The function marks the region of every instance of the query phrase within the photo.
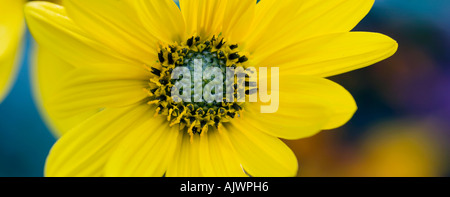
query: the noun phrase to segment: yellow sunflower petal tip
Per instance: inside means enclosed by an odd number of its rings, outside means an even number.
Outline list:
[[[20,47],[23,35],[24,28],[23,15],[22,11],[23,7],[23,1],[1,1],[0,14],[0,103],[2,102],[11,89],[11,87],[15,80],[17,73],[21,56],[20,52],[21,47]]]

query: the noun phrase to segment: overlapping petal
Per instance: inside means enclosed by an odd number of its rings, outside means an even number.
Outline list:
[[[389,57],[396,52],[398,45],[394,40],[384,35],[378,33],[360,32],[350,32],[346,33],[340,33],[332,34],[316,37],[291,44],[276,51],[266,51],[254,55],[256,65],[261,66],[275,66],[279,67],[283,70],[304,75],[311,75],[323,77],[327,77],[343,73],[371,65]]]
[[[106,109],[87,120],[74,128],[69,132],[61,137],[52,148],[47,159],[45,173],[46,176],[55,177],[89,177],[104,176],[104,168],[111,155],[114,151],[117,145],[129,132],[138,127],[146,120],[144,117],[151,118],[150,114],[150,107],[143,105],[131,106],[133,107],[110,109]]]
[[[297,174],[298,166],[297,160],[293,152],[279,139],[259,131],[253,127],[247,124],[238,124],[233,121],[223,132],[229,139],[235,152],[236,156],[241,163],[243,168],[249,175],[259,177],[275,177],[294,176]]]
[[[173,162],[174,155],[181,141],[181,135],[177,127],[168,128],[166,119],[162,117],[156,117],[147,121],[138,128],[135,129],[125,138],[119,144],[109,160],[105,168],[105,175],[115,177],[132,177],[136,176],[155,177],[162,177],[166,171],[171,162]]]
[[[134,4],[137,14],[140,18],[144,27],[145,27],[149,34],[154,36],[158,38],[162,41],[166,43],[171,43],[175,41],[182,42],[185,37],[185,25],[183,17],[179,9],[175,3],[171,0],[160,0],[156,1],[140,0],[134,0]]]
[[[150,34],[143,28],[138,15],[133,5],[134,0],[123,0],[119,1],[101,0],[78,0],[76,1],[64,1],[63,4],[67,11],[67,15],[72,19],[77,26],[82,28],[86,32],[95,40],[100,42],[117,52],[138,62],[149,64],[153,63],[157,56],[157,46],[159,39],[154,35]]]
[[[226,135],[219,131],[215,129],[211,129],[207,133],[201,136],[200,143],[200,163],[203,176],[210,177],[243,177],[247,176],[242,168],[240,161],[237,159],[236,154],[230,141]]]
[[[275,51],[281,47],[306,39],[327,34],[342,32],[348,32],[354,28],[366,15],[372,7],[374,0],[328,0],[325,2],[321,0],[306,0],[302,1],[292,0],[281,1],[273,0],[263,0],[256,6],[256,16],[246,40],[248,50],[253,53],[264,51]]]
[[[197,135],[193,136],[193,138],[186,132],[181,132],[180,134],[181,139],[177,148],[175,151],[174,158],[168,167],[165,176],[170,177],[199,177],[203,176],[200,161],[200,146],[200,137]]]
[[[227,0],[216,0],[212,1],[208,0],[180,0],[179,2],[181,11],[183,15],[186,25],[186,30],[187,36],[198,35],[204,38],[208,38],[210,36],[219,34],[221,30],[221,27],[227,2]]]
[[[237,125],[250,125],[255,128],[265,132],[271,135],[286,139],[298,139],[312,136],[322,130],[332,129],[343,125],[352,117],[357,108],[354,100],[350,93],[339,85],[329,80],[317,77],[297,75],[293,74],[280,74],[279,99],[278,111],[274,113],[261,113],[261,106],[269,105],[271,103],[249,103],[246,107],[246,112],[243,118],[234,120]],[[272,90],[270,94],[274,94],[278,90]]]
[[[57,113],[57,111],[53,108],[48,108],[43,106],[48,106],[51,99],[57,92],[57,88],[61,83],[66,73],[70,73],[75,69],[72,65],[58,57],[46,49],[38,46],[35,50],[35,60],[32,66],[31,79],[33,87],[33,96],[41,115],[54,134],[56,136],[60,136],[68,131],[72,128],[85,120],[89,117],[98,112],[98,109],[93,110],[67,117],[63,117]]]
[[[207,38],[211,36],[220,34],[227,38],[227,40],[236,43],[241,43],[249,31],[248,31],[255,15],[256,5],[256,0],[216,0],[212,1],[208,0],[180,0],[180,6],[186,25],[186,30],[187,36],[198,35],[202,36],[203,38]]]
[[[87,111],[100,109],[110,107],[122,107],[138,103],[148,96],[144,88],[148,87],[148,76],[145,78],[145,72],[131,72],[133,69],[129,69],[130,72],[122,72],[111,70],[106,71],[102,70],[84,69],[75,69],[67,74],[56,87],[56,91],[49,99],[48,105],[46,107],[55,110],[59,116],[68,117]]]
[[[225,10],[222,28],[222,34],[226,37],[233,43],[243,43],[246,36],[249,32],[250,27],[249,24],[251,24],[255,16],[256,4],[256,0],[228,0]]]
[[[117,63],[130,64],[134,65],[133,62],[94,39],[86,32],[77,26],[67,15],[64,7],[54,4],[46,2],[30,2],[25,7],[25,15],[27,23],[34,38],[35,38],[39,45],[45,48],[64,60],[76,67],[85,68],[95,67],[98,63],[104,65],[110,63],[119,64]]]

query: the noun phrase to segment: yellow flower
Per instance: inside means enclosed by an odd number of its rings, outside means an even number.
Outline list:
[[[22,10],[23,8],[24,1],[18,0],[0,0],[0,102],[2,102],[9,90],[16,75],[16,71],[18,70],[18,64],[17,60],[21,57],[17,55],[18,53],[19,47],[23,34],[24,29],[23,14]]]
[[[150,1],[146,0],[111,1],[103,0],[79,0],[75,1],[64,1],[62,6],[49,3],[33,2],[26,6],[26,19],[33,35],[37,41],[46,51],[38,55],[36,78],[38,93],[49,122],[62,136],[54,146],[48,157],[45,172],[47,176],[270,176],[295,176],[298,168],[296,158],[292,152],[279,138],[294,139],[312,136],[320,131],[336,128],[346,123],[356,111],[356,105],[352,97],[344,88],[324,78],[367,66],[391,56],[397,49],[397,43],[388,37],[377,33],[349,32],[369,12],[374,0],[332,0],[328,1],[264,0],[257,4],[255,0],[180,0],[180,8],[171,0]],[[279,67],[279,105],[277,113],[260,113],[262,102],[177,103],[168,92],[175,82],[169,79],[175,68],[190,65],[200,59],[207,62],[207,67],[218,66],[222,68]],[[255,94],[254,89],[245,91],[248,96]]]

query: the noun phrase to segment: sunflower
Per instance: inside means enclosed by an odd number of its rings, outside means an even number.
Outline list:
[[[39,98],[49,123],[61,136],[48,155],[45,176],[276,176],[296,176],[298,168],[297,160],[293,153],[280,139],[297,139],[311,136],[321,131],[340,127],[350,119],[357,109],[354,99],[342,86],[324,78],[368,66],[391,56],[397,49],[397,42],[379,33],[350,32],[372,7],[374,0],[331,0],[327,1],[311,0],[263,0],[258,3],[254,0],[179,0],[179,7],[171,0],[152,1],[148,0],[79,0],[63,2],[62,6],[44,2],[32,2],[27,4],[25,12],[27,22],[35,39],[44,50],[38,55],[35,79]],[[171,96],[170,89],[177,83],[170,78],[176,68],[183,67],[191,69],[184,73],[190,73],[197,60],[206,61],[205,68],[215,67],[224,72],[224,68],[279,68],[279,88],[269,93],[279,92],[279,105],[275,113],[261,113],[261,107],[269,104],[260,100],[254,103],[229,100],[218,102],[179,102]],[[251,89],[253,83],[246,81],[245,97],[260,93],[258,89]],[[197,85],[204,88],[208,79]]]
[[[18,68],[18,62],[17,62],[20,57],[18,54],[19,46],[21,42],[24,30],[23,14],[22,9],[25,1],[17,0],[12,1],[10,0],[0,0],[0,68],[0,102],[2,102],[9,90],[16,75]]]

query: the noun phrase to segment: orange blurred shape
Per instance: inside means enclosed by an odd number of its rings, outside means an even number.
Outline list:
[[[342,141],[339,135],[346,131],[337,132],[333,131],[325,132],[310,138],[294,141],[286,141],[296,154],[299,160],[299,176],[308,177],[435,177],[444,176],[448,170],[448,148],[442,140],[445,139],[438,134],[441,129],[437,124],[429,123],[422,123],[419,121],[394,121],[377,125],[368,130],[366,135],[359,141],[352,143]]]
[[[381,125],[372,129],[362,145],[359,154],[359,162],[355,163],[354,167],[352,170],[354,175],[361,176],[394,177],[433,177],[445,175],[447,165],[446,156],[446,151],[437,132],[439,129],[434,125],[419,123],[404,121],[406,122],[394,122]]]

